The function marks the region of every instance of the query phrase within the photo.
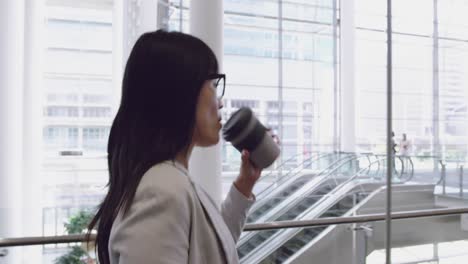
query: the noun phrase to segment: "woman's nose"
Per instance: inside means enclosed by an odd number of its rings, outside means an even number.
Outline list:
[[[223,100],[222,99],[218,99],[218,109],[222,109],[224,107]]]

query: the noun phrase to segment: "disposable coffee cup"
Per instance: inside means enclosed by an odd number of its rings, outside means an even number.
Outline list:
[[[269,167],[276,160],[280,153],[280,150],[277,144],[269,134],[267,128],[261,124],[259,120],[255,116],[250,108],[242,107],[234,113],[232,115],[224,126],[223,129],[223,136],[226,141],[230,142],[240,153],[244,148],[250,152],[250,160],[258,167],[263,169]]]

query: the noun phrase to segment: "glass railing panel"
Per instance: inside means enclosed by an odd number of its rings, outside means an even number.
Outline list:
[[[392,248],[391,253],[392,263],[468,263],[468,220],[466,215],[451,215],[449,216],[434,216],[416,219],[405,219],[392,221]],[[385,263],[385,258],[381,258],[385,250],[380,246],[374,246],[380,244],[381,238],[375,231],[372,240],[368,240],[368,246],[376,249],[367,256],[367,264],[374,264]],[[383,222],[378,222],[373,225],[374,231],[381,230],[385,227]]]
[[[419,183],[435,184],[439,182],[441,178],[441,171],[442,169],[440,161],[441,161],[441,158],[436,156],[410,156],[409,158],[413,165],[414,170],[414,174],[411,181]]]
[[[466,176],[466,165],[467,165],[464,161],[452,160],[447,160],[440,163],[443,168],[441,172],[441,179],[437,193],[442,195],[451,197],[453,198],[468,199],[468,180]]]
[[[353,182],[349,182],[345,185],[330,191],[301,213],[296,215],[290,213],[295,209],[303,209],[302,203],[313,197],[300,196],[290,204],[297,203],[290,206],[289,209],[281,211],[282,214],[268,220],[269,221],[300,220],[311,220],[323,218],[350,216],[373,214],[385,214],[385,203],[386,195],[384,182],[377,182],[370,180],[355,179]],[[401,212],[411,210],[432,210],[440,207],[435,203],[434,196],[434,185],[426,184],[401,184],[394,186],[393,192],[394,196],[393,201],[393,212]],[[247,261],[257,252],[264,251],[268,244],[274,244],[277,239],[282,239],[281,245],[288,243],[296,244],[303,240],[304,234],[297,233],[290,237],[283,237],[280,231],[260,231],[264,233],[258,236],[262,239],[257,239],[252,233],[248,236],[251,240],[248,241],[248,245],[239,244],[241,257],[248,256],[242,261]],[[285,251],[293,251],[290,249],[284,249],[279,244],[274,254],[283,256]],[[329,196],[328,200],[323,198]],[[322,235],[319,232],[317,236]]]
[[[352,175],[357,168],[353,167],[357,162],[348,154],[343,154],[330,153],[326,154],[322,154],[307,162],[315,162],[323,159],[331,161],[327,165],[328,167],[322,170],[312,171],[298,167],[297,169],[289,171],[282,179],[274,182],[257,195],[257,203],[249,213],[248,222],[252,222],[256,221],[268,210],[281,203],[285,199],[305,186],[311,186],[311,180],[316,176],[320,176],[324,177],[330,175],[335,178],[341,178],[345,175]],[[353,168],[352,172],[348,167],[352,166]],[[271,193],[276,193],[274,198]],[[341,157],[345,157],[343,162]],[[338,183],[340,181],[334,180]]]
[[[343,218],[326,218],[327,222],[320,226],[307,226],[303,228],[281,228],[277,230],[269,230],[261,231],[266,233],[270,232],[283,233],[288,232],[292,234],[284,237],[283,241],[272,241],[260,251],[246,260],[241,260],[241,263],[308,263],[312,260],[317,263],[339,264],[344,263],[367,263],[376,264],[385,263],[385,227],[384,214],[373,214],[383,220],[376,221],[341,223],[332,221],[339,221]],[[442,209],[420,211],[415,210],[402,212],[413,218],[396,219],[392,221],[392,243],[391,255],[392,263],[468,263],[468,219],[467,214],[451,213],[447,215],[430,215]],[[96,263],[93,247],[87,247],[86,243],[75,242],[30,246],[0,247],[0,263],[19,264],[23,255],[38,260],[43,264],[70,263]],[[416,217],[416,214],[425,213],[424,217]],[[69,262],[72,258],[76,262]]]
[[[284,161],[279,165],[277,170],[264,174],[260,180],[260,183],[264,181],[264,179],[271,182],[269,185],[263,184],[264,188],[258,192],[257,198],[260,199],[265,196],[274,188],[281,185],[281,184],[289,179],[298,175],[299,174],[316,174],[322,171],[330,166],[337,161],[343,158],[348,156],[348,154],[338,153],[314,153],[310,154],[306,153],[304,154],[291,156]],[[291,159],[295,160],[299,159],[302,161],[294,166],[286,166]]]
[[[290,193],[282,193],[270,199],[276,203],[272,204],[283,203],[283,207],[275,209],[275,213],[263,219],[264,222],[303,219],[314,219],[326,217],[337,217],[344,216],[354,206],[327,209],[329,213],[316,213],[314,217],[307,217],[306,213],[322,203],[318,202],[325,197],[343,195],[334,190],[335,184],[339,185],[344,183],[357,185],[351,191],[363,194],[354,198],[358,200],[364,200],[369,193],[373,190],[384,186],[386,169],[385,159],[373,156],[368,159],[359,157],[352,162],[344,162],[341,167],[336,168],[335,173],[328,178],[328,182],[317,189],[306,189],[300,193],[296,193],[300,188],[294,190]],[[400,190],[394,186],[394,196],[393,212],[408,210],[424,209],[448,206],[441,203],[441,199],[434,199],[434,189],[423,189],[419,198],[418,190]],[[64,224],[70,216],[83,208],[46,208],[44,215],[48,216],[48,223],[55,223],[54,226],[46,226],[44,235],[59,235],[66,234],[64,227],[57,227]],[[415,175],[419,172],[424,173],[429,171],[433,174],[435,157],[411,157]],[[381,203],[371,203],[355,212],[355,215],[374,213],[383,213],[385,208],[384,201],[385,195],[383,192],[380,196]],[[395,186],[429,185],[439,181],[436,175],[431,174],[433,179],[427,183],[414,181],[404,183],[395,181]],[[277,235],[277,230],[265,238],[257,240],[251,237],[252,245],[258,245],[264,243],[271,245],[274,241],[269,238]],[[50,252],[59,252],[71,247],[70,245],[47,245],[42,248]],[[455,179],[454,186],[460,185],[456,174],[450,176],[450,170],[446,170],[447,174],[446,181],[446,187],[450,187],[451,183],[448,179]],[[359,171],[359,174],[340,174],[336,172],[349,171]],[[451,163],[446,165],[455,169],[455,173],[462,171]],[[440,166],[436,172],[441,174],[442,170]],[[352,204],[352,199],[348,199],[347,205]],[[361,185],[373,185],[367,189]],[[468,206],[462,199],[460,204]],[[466,182],[463,177],[463,187]],[[248,234],[254,232],[247,232],[242,235]],[[332,187],[325,189],[327,185]],[[299,184],[303,188],[303,183]]]
[[[326,184],[321,186],[311,193],[304,195],[289,197],[288,200],[288,204],[282,208],[277,208],[268,214],[268,218],[262,220],[265,222],[282,221],[301,219],[312,213],[316,205],[323,203],[327,196],[329,191],[333,190],[334,187]],[[281,230],[266,230],[268,231],[247,232],[242,236],[238,244],[238,254],[241,259],[245,256],[254,251],[257,246],[267,242],[276,234]],[[319,218],[322,213],[318,212]]]
[[[311,260],[317,263],[362,263],[385,264],[385,221],[374,221],[365,223],[328,225],[315,227],[281,229],[276,232],[283,232],[287,231],[294,234],[280,243],[276,241],[269,242],[270,248],[266,247],[255,255],[248,259],[241,260],[241,263],[307,263]],[[466,216],[456,215],[425,217],[393,220],[392,248],[391,253],[392,263],[468,263],[468,222],[464,223]]]
[[[300,200],[300,197],[314,195],[314,196],[327,194],[335,188],[343,184],[355,181],[363,181],[382,182],[382,178],[379,174],[381,170],[383,159],[372,160],[362,155],[361,157],[349,158],[344,161],[332,166],[321,174],[322,178],[316,180],[318,182],[312,182],[313,175],[299,175],[295,180],[277,188],[281,188],[275,196],[268,196],[257,206],[252,209],[248,217],[248,222],[253,222],[258,220],[270,210],[276,206],[289,206],[292,200],[289,198],[290,203],[281,204],[290,197],[296,197]]]
[[[340,191],[343,187],[333,185],[335,181],[329,181],[328,184],[319,187],[316,191],[304,196],[295,197],[295,199],[290,199],[290,206],[281,210],[266,221],[306,220],[333,217],[340,217],[348,213],[351,209],[357,205],[367,197],[375,187],[364,187],[358,186]],[[241,260],[248,259],[252,257],[256,250],[262,250],[262,248],[268,247],[267,244],[272,243],[277,239],[282,236],[280,230],[266,230],[268,231],[251,232],[243,237],[238,245],[238,252]],[[296,244],[305,239],[304,235],[311,236],[306,231],[306,234],[298,234],[291,239],[290,243]],[[286,251],[294,251],[286,245],[286,249],[279,247],[274,255],[284,255]],[[315,235],[321,235],[318,230]]]
[[[279,259],[281,261],[285,260],[295,254],[314,239],[320,236],[327,227],[317,227],[315,228],[309,228],[299,229],[295,234],[288,237],[284,237],[284,240],[281,245],[268,255],[261,263],[275,263],[271,261]],[[354,194],[350,195],[346,195],[321,212],[316,213],[316,219],[322,218],[339,217],[344,215],[360,202],[360,200],[366,197],[361,195]],[[270,230],[262,232],[271,232],[266,234],[271,237],[280,231],[278,230],[272,231]],[[311,215],[303,214],[302,220],[311,219],[313,211]],[[275,243],[275,240],[270,240],[269,243]],[[284,218],[280,220],[291,220],[290,219]],[[277,239],[281,239],[279,235]],[[250,245],[254,245],[253,241]]]
[[[68,264],[72,263],[87,264],[97,264],[94,248],[87,248],[86,243],[63,243],[61,244],[55,244],[31,246],[0,248],[0,263],[10,264],[31,263],[54,264]],[[23,261],[22,257],[26,255],[26,259],[35,261],[27,262]]]

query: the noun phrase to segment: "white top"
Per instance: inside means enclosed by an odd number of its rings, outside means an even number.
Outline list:
[[[408,140],[401,140],[400,145],[400,155],[406,156],[409,155],[411,144],[412,143]]]

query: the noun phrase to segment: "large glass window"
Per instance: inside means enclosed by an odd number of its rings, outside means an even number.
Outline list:
[[[440,107],[439,111],[441,144],[441,152],[445,154],[448,159],[466,159],[468,148],[468,111],[467,107],[468,97],[468,91],[467,87],[468,83],[468,36],[466,30],[468,24],[464,19],[468,5],[467,1],[451,0],[438,1],[438,18],[439,22],[438,27],[438,32],[439,36],[438,43],[439,71]]]
[[[463,20],[455,18],[461,16],[460,10],[466,10],[466,3],[459,1],[437,1],[437,18],[434,12],[434,1],[393,1],[394,8],[393,25],[393,86],[393,126],[398,140],[405,133],[412,143],[411,153],[416,154],[433,154],[456,158],[465,157],[468,141],[466,135],[467,112],[466,108],[467,90],[464,86],[466,81],[466,37],[460,28],[463,27]],[[386,96],[385,91],[386,76],[385,13],[385,1],[356,0],[356,73],[358,92],[358,102],[367,102],[366,104],[358,103],[358,124],[357,129],[359,149],[375,151],[384,151],[385,139]],[[414,10],[418,10],[418,17],[414,17]],[[435,18],[438,23],[434,26]]]
[[[42,161],[43,171],[43,235],[66,235],[65,223],[82,211],[91,211],[101,201],[107,181],[106,155],[107,141],[112,115],[116,106],[113,99],[115,92],[112,87],[112,80],[119,77],[113,75],[113,1],[46,1],[45,9],[44,66],[43,72],[44,80],[43,136],[45,155]],[[44,263],[55,263],[57,258],[69,252],[70,246],[44,246],[43,255]]]
[[[378,213],[384,213],[387,135],[387,69],[386,0],[354,0],[354,10],[342,10],[339,0],[224,0],[223,69],[227,76],[222,115],[224,122],[240,107],[250,107],[264,125],[280,136],[282,156],[265,171],[254,192],[259,195],[264,190],[276,191],[270,196],[258,195],[256,206],[265,202],[267,210],[281,203],[283,207],[261,217],[259,221],[300,220]],[[393,212],[426,209],[431,210],[446,206],[467,206],[468,180],[464,173],[468,151],[468,23],[464,19],[468,11],[468,3],[464,0],[393,0],[393,68],[393,104],[392,119],[395,158],[393,162]],[[116,83],[122,82],[115,62],[121,60],[115,42],[122,29],[115,29],[116,14],[114,1],[83,1],[47,0],[46,7],[44,46],[42,129],[43,149],[41,181],[43,185],[43,235],[65,235],[64,224],[81,211],[92,211],[105,194],[108,176],[106,151],[111,121],[118,105]],[[434,261],[428,250],[445,254],[453,247],[462,248],[466,243],[466,220],[459,215],[421,220],[405,220],[406,226],[395,221],[393,254],[400,262],[423,263]],[[334,248],[340,248],[339,258],[345,255],[346,246],[365,246],[363,250],[376,249],[367,258],[367,263],[383,263],[384,224],[379,221],[355,226],[320,227],[300,232],[303,236],[283,244],[292,247],[271,255],[271,259],[296,252],[300,246],[333,238]],[[190,0],[165,0],[157,2],[167,8],[164,19],[169,30],[189,32]],[[347,132],[340,114],[345,101],[352,100],[356,111],[356,153],[339,152],[342,138]],[[225,194],[239,170],[240,154],[229,142],[222,142],[222,181]],[[354,68],[343,68],[339,59],[349,43],[343,42],[344,33],[351,33],[355,42]],[[355,75],[355,99],[342,98],[343,85],[339,78],[345,73]],[[69,246],[44,246],[44,263],[49,263],[70,250]],[[447,230],[418,242],[418,247],[410,243],[425,234],[420,228],[412,233],[409,227]],[[355,24],[354,29],[341,24],[342,12],[350,12]],[[291,189],[283,189],[282,181],[291,180]],[[145,23],[132,16],[132,23]],[[131,1],[132,9],[142,1]],[[136,15],[131,10],[123,16]],[[413,255],[428,256],[424,260]],[[268,248],[276,245],[269,240]],[[458,262],[452,263],[465,263],[466,257]],[[253,239],[257,246],[262,241]]]
[[[78,140],[74,140],[72,144],[66,143],[66,136],[63,148],[73,146],[83,154],[100,152],[104,155],[105,151],[103,144],[107,139],[102,138],[100,143],[94,146],[87,136],[89,132],[89,125],[109,126],[112,118],[111,113],[115,106],[113,100],[112,77],[112,3],[105,4],[94,7],[78,3],[74,5],[65,5],[59,1],[47,5],[46,31],[47,35],[45,59],[45,83],[46,99],[44,109],[45,122],[44,126],[52,125],[65,127],[72,124],[76,126]],[[61,144],[54,144],[54,152],[49,151],[51,144],[46,144],[46,152],[57,154]]]
[[[402,182],[405,175],[412,175],[412,180],[418,183],[441,185],[433,189],[428,197],[405,205],[399,203],[397,199],[405,199],[405,193],[397,190],[401,187],[395,186],[392,194],[394,203],[392,207],[393,212],[406,210],[411,206],[421,208],[427,207],[431,209],[435,206],[433,200],[434,195],[444,197],[462,196],[466,191],[466,184],[463,180],[463,164],[466,160],[467,142],[466,134],[467,116],[466,112],[467,92],[465,85],[466,68],[466,34],[462,32],[463,22],[460,14],[468,8],[464,1],[441,0],[437,1],[413,1],[393,0],[392,19],[393,28],[392,41],[393,62],[392,73],[392,97],[393,101],[392,126],[395,133],[393,149],[397,155],[394,162],[393,180]],[[386,78],[387,53],[386,32],[386,1],[356,0],[356,67],[358,111],[357,141],[360,150],[367,150],[377,153],[386,151],[387,121],[386,103],[387,99]],[[404,228],[394,221],[392,246],[397,248],[392,251],[392,261],[413,262],[417,255],[420,260],[426,251],[421,247],[398,248],[399,234]],[[367,258],[372,263],[380,263],[384,258],[377,258],[378,250]],[[437,259],[439,243],[424,245],[433,247],[433,259]],[[405,156],[411,156],[410,161],[405,161]],[[464,199],[461,204],[467,205]],[[413,251],[408,254],[403,251]]]
[[[223,68],[228,76],[223,113],[224,120],[242,105],[252,108],[261,121],[281,137],[281,142],[288,146],[282,153],[281,159],[269,169],[275,169],[281,161],[297,156],[287,163],[291,166],[296,166],[302,162],[303,151],[330,151],[333,147],[334,103],[333,91],[335,83],[334,50],[333,22],[334,8],[333,1],[301,1],[241,0],[225,0],[224,5],[224,45]],[[223,172],[228,173],[238,169],[240,158],[239,152],[228,143],[223,142]],[[172,29],[180,30],[180,13],[171,12]],[[178,8],[178,1],[173,1],[173,7]],[[302,122],[303,117],[308,123]],[[181,1],[185,4],[190,1]]]
[[[356,100],[357,110],[356,139],[359,150],[384,152],[385,148],[386,114],[386,102],[385,98],[386,80],[386,36],[384,30],[386,28],[385,13],[385,1],[375,1],[359,0],[355,2],[355,12],[356,30],[355,34],[356,42],[356,67],[355,71],[356,85]]]

